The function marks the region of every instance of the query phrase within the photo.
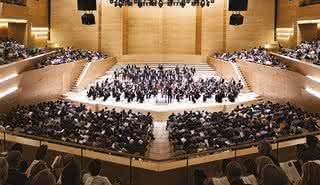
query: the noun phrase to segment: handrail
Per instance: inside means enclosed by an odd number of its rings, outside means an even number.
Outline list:
[[[258,145],[259,141],[256,142],[248,141],[238,145],[236,144],[232,146],[211,150],[204,151],[190,154],[181,155],[173,157],[166,159],[153,159],[148,157],[142,156],[126,153],[114,151],[107,149],[103,149],[91,146],[89,146],[62,141],[43,137],[24,134],[5,130],[6,131],[0,131],[0,133],[8,134],[14,136],[18,136],[30,139],[38,140],[38,141],[51,143],[54,144],[60,144],[66,146],[78,148],[107,154],[112,155],[123,157],[131,159],[136,159],[158,163],[189,159],[201,156],[203,156],[229,151],[235,151],[241,149],[253,147]],[[309,135],[320,135],[320,131],[314,131],[316,132],[302,133],[304,134],[293,135],[285,137],[276,138],[276,139],[272,138],[264,139],[268,142],[273,143],[278,143],[292,140],[297,139],[301,139]]]

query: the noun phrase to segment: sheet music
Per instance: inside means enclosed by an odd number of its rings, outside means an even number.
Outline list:
[[[289,179],[292,184],[292,185],[296,185],[300,182],[301,178],[294,164],[295,161],[287,161],[289,162],[281,163],[280,162],[280,166],[284,171],[287,175]]]

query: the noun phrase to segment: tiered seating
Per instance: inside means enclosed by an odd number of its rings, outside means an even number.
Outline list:
[[[131,111],[126,112],[126,111],[117,112],[114,110],[102,110],[98,112],[92,112],[91,110],[87,110],[84,105],[76,106],[70,103],[61,101],[53,102],[42,103],[25,107],[23,106],[19,106],[11,112],[6,114],[0,115],[0,124],[7,130],[34,136],[38,136],[68,142],[101,148],[115,151],[142,155],[146,152],[149,140],[153,138],[152,133],[152,118],[149,113],[147,116],[140,113],[134,113]]]
[[[168,118],[168,128],[170,135],[170,139],[175,149],[176,155],[201,152],[202,151],[211,150],[238,145],[245,143],[255,142],[264,139],[270,139],[300,134],[307,132],[311,132],[318,131],[320,128],[319,114],[315,114],[302,111],[301,109],[289,104],[274,104],[270,102],[254,105],[247,107],[241,107],[237,108],[230,113],[218,112],[211,113],[202,111],[173,114]]]

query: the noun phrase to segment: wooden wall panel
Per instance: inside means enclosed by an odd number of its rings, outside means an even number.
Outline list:
[[[67,0],[69,1],[61,0],[53,0],[51,7],[51,23],[52,27],[51,28],[52,40],[60,45],[65,47],[70,46],[78,48],[96,50],[98,49],[98,28],[97,24],[93,25],[82,25],[81,21],[81,17],[83,13],[77,10],[77,0]],[[98,23],[98,17],[95,11],[96,23]]]
[[[239,50],[244,48],[261,46],[262,45],[273,42],[274,38],[274,13],[275,5],[273,0],[255,0],[250,2],[249,0],[248,11],[241,13],[244,17],[244,24],[240,26],[234,26],[227,24],[226,39],[226,51],[232,51]],[[228,12],[228,18],[232,12]],[[228,19],[226,23],[229,23]]]
[[[200,54],[206,56],[216,52],[220,52],[226,50],[237,50],[265,44],[273,41],[274,15],[274,1],[265,1],[261,0],[249,1],[249,10],[245,14],[245,24],[237,27],[229,26],[229,14],[226,10],[227,4],[227,0],[217,0],[209,7],[200,8],[192,7],[170,7],[164,6],[163,8],[155,7],[144,7],[140,9],[135,6],[121,9],[103,1],[97,1],[102,2],[101,31],[101,39],[98,39],[99,26],[85,26],[81,25],[80,18],[81,14],[76,9],[76,1],[68,1],[56,0],[52,2],[52,40],[64,46],[72,46],[81,48],[96,49],[101,43],[101,49],[103,52],[113,56],[119,56],[129,54],[190,54],[188,55]]]
[[[162,14],[161,13],[162,9],[155,7],[146,7],[142,8],[134,7],[130,7],[128,10],[128,54],[158,54],[162,52],[161,38],[160,36],[162,31],[161,26],[161,18]]]
[[[196,37],[196,7],[187,7],[183,8],[179,7],[165,7],[163,16],[164,26],[164,35],[163,33],[164,41],[164,54],[195,54],[196,44],[195,45]]]
[[[222,52],[224,51],[223,42],[225,42],[224,37],[223,39],[224,31],[224,27],[223,23],[224,15],[224,1],[220,0],[216,0],[214,4],[210,7],[206,7],[202,9],[202,42],[201,46],[202,52],[201,50],[202,55],[209,55],[213,53],[214,52]]]
[[[266,99],[275,102],[285,103],[288,102],[292,103],[306,110],[316,112],[320,112],[320,99],[317,98],[311,95],[304,90],[307,87],[311,87],[316,89],[320,89],[319,85],[308,79],[304,76],[296,72],[261,65],[247,62],[239,62],[239,66],[251,88],[254,92],[260,95]]]
[[[24,105],[37,103],[45,101],[54,100],[58,99],[62,94],[68,92],[71,88],[73,84],[78,77],[86,62],[82,61],[83,62],[76,62],[53,66],[50,66],[43,68],[35,70],[24,72],[14,79],[14,83],[10,83],[11,87],[18,86],[19,88],[16,92],[5,97],[1,99],[0,104],[0,112],[4,112],[8,111],[19,104],[23,104]],[[0,89],[1,92],[7,89]]]
[[[317,30],[317,24],[301,24],[300,26],[299,24],[298,33],[298,42],[300,43],[302,41],[309,41],[316,40],[318,35]]]
[[[101,49],[102,52],[113,56],[118,56],[122,54],[122,37],[121,28],[122,12],[123,10],[119,8],[115,8],[115,7],[107,3],[104,3],[102,7],[102,18]]]
[[[28,0],[28,21],[31,22],[33,27],[48,27],[48,19],[49,17],[48,6],[49,1],[47,0]]]

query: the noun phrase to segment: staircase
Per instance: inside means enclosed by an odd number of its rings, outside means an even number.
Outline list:
[[[237,74],[237,75],[241,81],[244,87],[241,91],[243,93],[248,93],[252,92],[251,86],[248,83],[246,78],[245,77],[245,76],[241,70],[238,64],[233,62],[231,63],[234,69]],[[257,101],[258,105],[259,103],[263,103],[264,102],[264,98],[263,97],[259,95],[258,97],[257,95]]]
[[[231,62],[231,64],[239,79],[240,80],[241,80],[243,87],[244,87],[241,92],[243,93],[247,93],[252,92],[250,85],[248,84],[246,79],[245,78],[245,77],[242,72],[237,63]]]
[[[82,70],[74,84],[71,89],[72,92],[79,92],[80,90],[79,91],[78,87],[80,84],[85,75],[86,75],[87,71],[92,63],[91,62],[87,62],[83,69]]]

